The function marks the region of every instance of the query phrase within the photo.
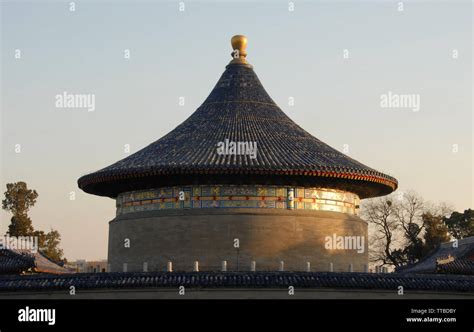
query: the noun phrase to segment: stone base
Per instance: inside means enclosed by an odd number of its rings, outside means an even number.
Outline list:
[[[288,271],[306,271],[308,261],[311,266],[311,271],[328,271],[330,263],[333,263],[333,272],[347,272],[351,263],[355,272],[363,272],[368,263],[368,227],[366,222],[356,216],[337,212],[260,209],[201,209],[197,210],[163,211],[149,211],[132,213],[119,216],[109,223],[109,237],[108,260],[112,272],[123,272],[125,262],[127,271],[143,271],[145,261],[148,271],[165,271],[168,261],[172,261],[173,271],[193,271],[194,261],[199,261],[199,271],[221,270],[221,261],[227,261],[227,271],[250,271],[251,261],[255,261],[257,271],[277,271],[284,260],[284,269]],[[339,236],[359,236],[364,238],[364,249],[361,254],[354,249],[326,249],[326,236],[333,237],[333,233]],[[235,238],[239,243],[239,248],[234,248]],[[126,246],[129,238],[130,247]]]

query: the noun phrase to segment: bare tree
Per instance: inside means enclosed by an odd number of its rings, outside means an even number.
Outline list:
[[[371,226],[372,235],[370,241],[371,247],[370,245],[369,257],[372,262],[382,262],[383,265],[394,265],[398,267],[399,263],[395,253],[394,255],[394,248],[397,244],[397,239],[396,235],[398,230],[398,226],[394,217],[393,219],[394,212],[391,197],[371,199],[363,203],[362,216]]]
[[[383,265],[393,265],[395,267],[418,261],[422,257],[425,252],[423,237],[427,227],[426,223],[431,220],[425,217],[426,215],[439,216],[443,217],[448,215],[453,209],[444,203],[435,205],[424,201],[422,197],[415,192],[410,191],[393,194],[382,198],[369,199],[362,204],[361,214],[364,219],[369,222],[370,237],[369,241],[370,247],[369,253],[371,262],[380,263]]]
[[[420,225],[420,220],[422,215],[425,211],[425,204],[423,200],[419,195],[415,193],[410,191],[399,196],[394,205],[394,215],[396,219],[399,223],[405,234],[408,240],[413,242],[420,234],[424,227],[422,223]]]
[[[399,194],[394,205],[394,216],[402,232],[404,248],[401,253],[400,263],[412,263],[420,259],[423,253],[423,242],[420,236],[424,230],[425,226],[424,220],[422,217],[428,208],[422,197],[412,191],[407,191],[409,192]]]

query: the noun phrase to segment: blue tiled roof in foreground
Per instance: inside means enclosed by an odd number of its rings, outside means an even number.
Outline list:
[[[286,288],[291,285],[297,288],[359,289],[389,290],[397,290],[400,285],[406,290],[474,292],[474,276],[450,275],[414,275],[393,273],[389,274],[359,273],[302,272],[164,272],[154,273],[106,273],[62,275],[20,276],[0,277],[0,292],[5,291],[68,290],[72,285],[79,289],[90,289],[175,288],[182,286],[189,288]]]
[[[61,274],[70,273],[70,271],[52,261],[40,252],[31,253],[29,250],[11,249],[0,249],[0,274],[16,274],[33,271],[35,272],[44,273]]]
[[[35,265],[35,260],[34,256],[18,253],[12,250],[0,249],[0,274],[18,274],[30,270],[34,269]]]
[[[458,259],[454,261],[446,264],[441,264],[437,266],[437,273],[448,273],[457,274],[474,275],[474,261],[467,259]]]

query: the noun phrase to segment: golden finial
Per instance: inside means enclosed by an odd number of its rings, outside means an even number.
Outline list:
[[[236,35],[231,38],[231,42],[233,50],[231,54],[234,59],[230,62],[233,63],[242,63],[246,64],[247,63],[246,58],[247,54],[246,50],[247,46],[247,39],[248,38],[243,35]]]

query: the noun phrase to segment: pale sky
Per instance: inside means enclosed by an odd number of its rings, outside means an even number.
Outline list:
[[[166,134],[187,118],[206,98],[231,59],[230,37],[235,34],[245,34],[249,41],[247,57],[269,94],[292,119],[313,135],[341,151],[348,147],[346,154],[371,167],[390,174],[399,180],[399,190],[415,190],[428,201],[450,203],[459,211],[473,207],[472,24],[472,5],[470,1],[404,2],[403,12],[398,10],[398,1],[339,2],[295,1],[294,11],[288,11],[288,1],[247,1],[243,2],[185,1],[185,10],[180,12],[178,1],[76,1],[75,12],[70,11],[69,1],[2,1],[1,94],[1,193],[9,182],[24,181],[40,195],[30,214],[36,229],[56,228],[62,235],[62,246],[68,259],[102,259],[107,257],[108,223],[115,215],[114,200],[83,193],[77,186],[77,179],[82,175],[99,169],[127,156],[123,145],[130,144],[132,154]],[[93,113],[83,109],[59,109],[55,107],[55,95],[64,93],[95,94],[96,108]],[[387,93],[420,95],[420,110],[380,107],[380,97]],[[0,234],[5,234],[11,215],[1,211]],[[130,49],[130,59],[124,59],[124,49]],[[185,106],[179,106],[179,97],[185,97]],[[16,50],[21,50],[21,59],[15,59]],[[21,153],[14,152],[16,144],[21,145]],[[290,97],[294,98],[294,106],[287,105]],[[75,192],[75,200],[70,200],[70,192]]]

